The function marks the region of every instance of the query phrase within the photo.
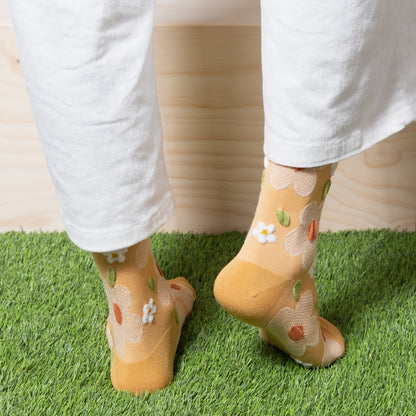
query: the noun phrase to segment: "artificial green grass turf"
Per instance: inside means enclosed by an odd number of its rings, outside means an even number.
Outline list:
[[[185,234],[156,234],[153,239],[155,255],[167,277],[187,276],[198,292],[195,308],[184,327],[176,358],[174,382],[164,390],[141,398],[113,391],[109,376],[110,355],[105,341],[106,298],[91,256],[75,247],[64,233],[33,233],[13,232],[0,235],[0,415],[11,415],[299,415],[414,415],[416,395],[415,333],[416,319],[416,233],[383,231],[320,233],[316,271],[316,281],[320,300],[321,314],[337,325],[346,338],[348,352],[344,358],[327,369],[305,369],[274,348],[261,342],[256,329],[232,318],[217,305],[212,294],[213,281],[220,270],[236,253],[244,240],[244,234],[228,233],[217,235]]]

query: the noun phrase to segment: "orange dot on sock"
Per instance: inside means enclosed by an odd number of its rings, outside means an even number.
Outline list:
[[[173,283],[169,286],[173,289],[176,290],[180,290],[180,286],[176,285],[178,284]]]
[[[115,303],[113,304],[113,308],[116,320],[121,326],[122,323],[122,313],[119,306]]]
[[[318,236],[318,222],[317,220],[313,220],[310,225],[308,231],[308,240],[312,242],[316,240]]]
[[[290,339],[291,339],[294,341],[299,341],[303,339],[304,337],[304,330],[302,325],[294,325],[289,331],[288,335]]]

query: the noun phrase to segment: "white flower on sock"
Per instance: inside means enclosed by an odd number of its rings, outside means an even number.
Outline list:
[[[313,279],[314,277],[315,261],[314,261],[312,265],[309,269],[308,273],[310,278]]]
[[[148,304],[146,304],[143,308],[143,315],[144,313],[142,320],[143,324],[150,323],[152,323],[154,319],[154,315],[157,311],[157,308],[154,302],[153,298],[151,298]]]
[[[140,269],[144,269],[146,266],[149,258],[152,252],[151,242],[150,238],[148,238],[138,244],[135,253],[135,260],[137,265]]]
[[[112,264],[117,261],[117,262],[122,263],[125,261],[125,256],[123,255],[127,252],[127,248],[123,248],[123,249],[116,250],[114,251],[101,253],[107,257],[107,261],[111,264]]]
[[[275,227],[273,224],[267,225],[266,224],[262,222],[258,222],[252,233],[257,239],[261,244],[265,244],[266,242],[270,242],[272,243],[276,241],[276,236],[272,234],[275,232]]]
[[[142,332],[143,328],[141,318],[139,315],[126,312],[130,309],[132,302],[131,295],[129,291],[125,286],[119,285],[112,288],[109,286],[105,279],[102,279],[107,296],[109,311],[108,321],[111,325],[111,330],[107,326],[107,338],[109,342],[110,348],[115,347],[119,354],[123,354],[126,346],[126,341],[133,343],[139,342],[142,337]]]
[[[318,228],[321,209],[314,200],[313,202],[305,206],[300,215],[300,220],[301,226],[293,230],[286,236],[284,245],[288,253],[293,256],[297,256],[302,254],[302,267],[305,271],[314,262],[315,255],[318,239]]]
[[[269,175],[272,186],[277,190],[281,190],[286,188],[293,183],[294,189],[297,195],[304,197],[310,195],[314,189],[317,181],[316,168],[306,168],[300,169],[282,166],[276,164],[272,164]]]
[[[313,293],[309,290],[303,294],[298,303],[295,310],[291,309],[290,307],[286,307],[280,310],[276,317],[271,320],[267,327],[270,332],[281,341],[287,351],[292,355],[299,357],[304,355],[308,346],[315,346],[319,341],[319,326],[317,317],[313,315]]]

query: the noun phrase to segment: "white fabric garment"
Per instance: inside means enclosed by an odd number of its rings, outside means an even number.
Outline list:
[[[173,213],[174,204],[164,163],[161,124],[157,98],[152,46],[152,32],[154,21],[154,0],[61,0],[53,2],[46,0],[9,0],[19,49],[19,55],[34,116],[69,237],[82,249],[105,252],[129,246],[148,237],[165,223]],[[273,162],[289,166],[308,167],[335,162],[359,152],[402,128],[415,119],[416,63],[416,2],[412,0],[296,0],[262,0],[262,49],[265,122],[265,155]]]
[[[152,44],[154,9],[154,0],[61,0],[57,1],[39,0],[11,0],[9,4],[15,26],[20,60],[31,105],[47,163],[58,197],[62,217],[69,236],[74,243],[85,250],[103,252],[129,246],[145,239],[167,222],[175,208],[164,162],[161,124],[157,97]]]
[[[267,157],[275,163],[295,167],[313,167],[338,161],[363,151],[379,141],[402,129],[416,118],[416,0],[262,0],[262,42],[263,94],[265,117],[265,133],[264,150]]]

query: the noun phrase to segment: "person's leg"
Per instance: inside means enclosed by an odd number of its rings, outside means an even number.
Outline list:
[[[168,385],[173,379],[173,362],[182,326],[187,315],[191,312],[195,298],[195,291],[184,278],[180,277],[166,281],[153,256],[150,237],[139,243],[124,249],[100,253],[94,251],[93,256],[101,275],[108,301],[109,313],[106,330],[108,342],[112,352],[111,378],[113,385],[116,389],[140,393],[160,389]]]
[[[317,168],[293,168],[283,166],[267,161],[257,208],[253,221],[244,244],[237,256],[223,269],[215,281],[214,292],[217,300],[225,310],[238,319],[260,328],[260,336],[287,353],[297,361],[307,366],[326,366],[344,354],[344,341],[338,329],[318,315],[318,299],[313,276],[315,252],[317,244],[319,221],[323,203],[331,183],[330,178],[336,165],[328,165]]]
[[[109,302],[107,333],[112,352],[112,382],[117,389],[139,392],[162,388],[172,380],[173,361],[182,323],[192,307],[195,294],[184,278],[166,283],[154,260],[149,237],[166,222],[173,212],[174,203],[168,180],[163,156],[162,135],[155,80],[152,39],[154,18],[154,0],[130,0],[119,2],[108,0],[63,0],[58,2],[10,0],[10,7],[14,21],[20,59],[32,108],[45,156],[57,194],[63,219],[70,238],[79,247],[92,252],[102,278]]]
[[[361,151],[403,127],[415,118],[414,105],[398,83],[398,70],[401,66],[398,45],[402,26],[400,9],[386,0],[332,2],[304,0],[293,2],[281,0],[262,0],[262,35],[263,91],[265,119],[265,138],[264,149],[267,162],[257,209],[245,242],[237,256],[222,271],[216,279],[214,290],[217,301],[233,316],[259,328],[262,337],[306,366],[326,366],[344,354],[344,340],[338,329],[318,315],[317,296],[313,276],[320,215],[336,162]]]

